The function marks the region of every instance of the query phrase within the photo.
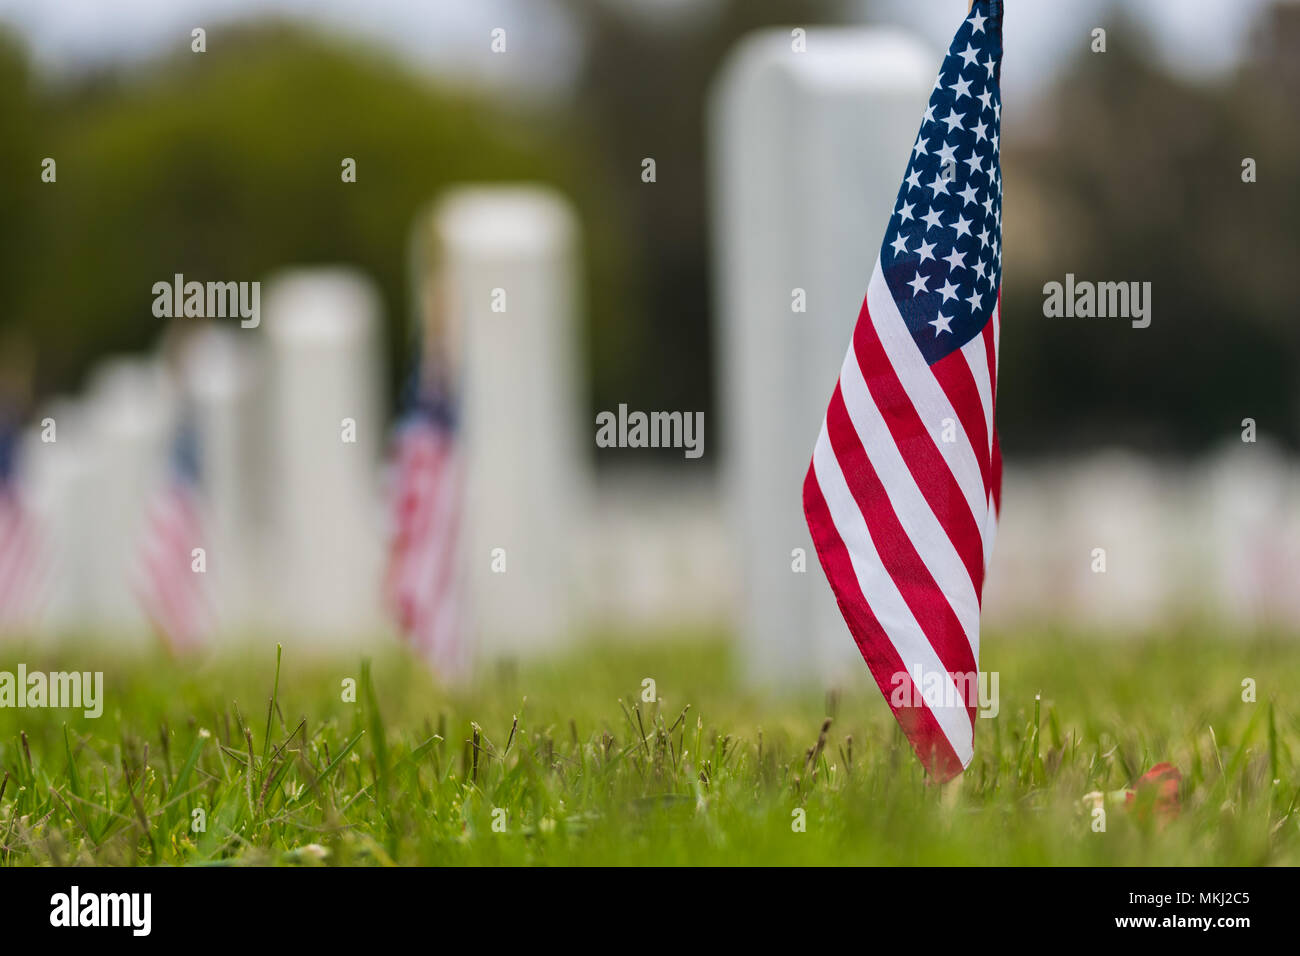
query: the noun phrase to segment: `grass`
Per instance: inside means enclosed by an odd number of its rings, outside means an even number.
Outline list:
[[[930,786],[862,666],[841,692],[776,695],[743,687],[735,653],[718,640],[592,645],[553,662],[497,668],[463,692],[441,690],[400,652],[365,663],[279,660],[273,644],[252,656],[176,663],[163,658],[116,661],[102,652],[3,647],[0,670],[103,669],[106,709],[97,721],[72,710],[0,710],[0,864],[625,864],[1300,864],[1300,705],[1300,643],[1274,638],[1239,641],[1182,633],[1128,643],[1052,635],[985,637],[985,667],[1000,671],[1000,715],[978,721],[975,761],[958,784]],[[1174,818],[1107,804],[1106,832],[1094,832],[1085,794],[1118,792],[1162,760],[1181,770],[1181,813]],[[642,680],[653,677],[660,701],[642,702]],[[1242,701],[1244,678],[1257,680],[1258,703]],[[356,683],[355,703],[343,700],[345,678]],[[805,831],[795,832],[796,810],[804,810]]]

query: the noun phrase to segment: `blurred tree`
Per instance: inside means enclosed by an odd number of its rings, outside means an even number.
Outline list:
[[[92,360],[106,352],[149,348],[161,329],[152,312],[152,284],[179,272],[196,279],[258,279],[284,264],[353,263],[376,279],[386,302],[392,367],[398,376],[408,367],[406,247],[412,216],[444,187],[462,181],[523,180],[552,182],[579,201],[586,232],[585,257],[596,274],[617,279],[620,235],[598,211],[605,205],[581,142],[546,134],[540,117],[513,115],[476,97],[439,90],[381,58],[277,24],[262,23],[227,32],[200,57],[187,52],[132,74],[93,76],[38,101],[48,132],[48,154],[58,157],[58,185],[41,188],[31,147],[21,147],[24,174],[4,200],[33,210],[23,234],[4,231],[7,243],[29,250],[27,272],[14,283],[13,307],[2,320],[25,329],[37,346],[42,391],[72,387]],[[340,180],[344,156],[357,160],[356,184]],[[0,139],[0,165],[20,147]],[[0,110],[9,109],[10,83],[0,83]]]
[[[1110,26],[1108,53],[1082,53],[1037,119],[1044,127],[1030,138],[1016,135],[1033,121],[1010,126],[1003,143],[1008,207],[1004,298],[1007,321],[999,394],[1000,427],[1009,453],[1068,449],[1091,444],[1132,444],[1152,450],[1190,450],[1238,437],[1241,418],[1255,417],[1262,430],[1295,445],[1300,407],[1300,345],[1294,295],[1284,279],[1297,260],[1296,123],[1296,58],[1300,53],[1300,8],[1285,4],[1270,11],[1249,64],[1235,81],[1218,89],[1176,80],[1154,67],[1150,40],[1129,20]],[[1137,330],[1121,319],[1051,319],[1043,317],[1043,283],[1063,280],[1067,272],[1079,279],[1152,282],[1152,326]],[[1244,157],[1259,161],[1259,183],[1242,183]]]
[[[522,179],[552,182],[575,199],[583,220],[593,406],[714,410],[704,113],[712,79],[735,40],[755,28],[844,20],[839,0],[721,0],[667,17],[615,0],[565,0],[586,41],[572,110],[523,114],[473,96],[438,89],[383,59],[279,25],[262,23],[227,33],[200,58],[188,53],[137,70],[87,77],[72,87],[38,88],[20,49],[0,36],[0,279],[7,293],[0,340],[34,344],[41,392],[73,387],[89,363],[104,352],[148,347],[160,329],[151,312],[153,282],[179,271],[196,278],[260,278],[279,265],[351,261],[377,277],[388,309],[393,368],[402,371],[406,314],[405,246],[411,215],[443,186],[462,180]],[[1132,23],[1114,21],[1105,55],[1082,52],[1036,117],[1006,116],[1006,312],[999,414],[1009,455],[1113,443],[1188,451],[1231,436],[1246,415],[1294,444],[1300,432],[1300,328],[1288,279],[1300,252],[1300,194],[1292,184],[1300,153],[1294,105],[1300,97],[1300,6],[1280,2],[1260,19],[1249,59],[1232,81],[1211,87],[1173,79],[1155,65],[1150,43]],[[1082,279],[1153,282],[1152,327],[1136,331],[1121,320],[1043,318],[1043,286],[1071,272]],[[358,159],[358,183],[345,186],[338,175],[345,155]],[[42,157],[58,158],[58,185],[40,183]],[[1259,182],[1241,182],[1241,160],[1258,160]],[[640,181],[644,157],[656,158],[658,183]]]

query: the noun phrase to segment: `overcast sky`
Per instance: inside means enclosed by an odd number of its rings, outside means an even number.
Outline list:
[[[41,67],[56,74],[113,62],[131,62],[188,44],[190,30],[272,12],[317,24],[388,47],[421,68],[534,91],[564,90],[577,47],[573,27],[554,0],[181,0],[0,0],[0,21],[16,27],[31,46]],[[1195,77],[1210,77],[1232,67],[1241,53],[1251,21],[1270,0],[1124,0],[1123,4],[1145,25],[1158,44],[1157,55],[1172,68]],[[1112,22],[1106,11],[1120,4],[1114,0],[1007,0],[1005,82],[1009,98],[1033,97],[1052,77],[1054,69],[1088,42],[1091,29]],[[937,48],[947,44],[963,0],[856,0],[861,9],[914,29]],[[715,0],[614,0],[642,10],[648,18],[703,15]],[[490,29],[506,26],[513,55],[507,59],[484,56]]]

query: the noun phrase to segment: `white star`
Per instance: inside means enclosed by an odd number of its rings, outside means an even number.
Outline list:
[[[986,265],[981,259],[977,264],[973,271],[974,271],[980,281],[984,281],[986,277],[985,271]]]
[[[895,251],[897,256],[905,255],[908,251],[906,241],[906,237],[899,233],[891,244],[890,244]]]
[[[913,149],[917,156],[922,156],[930,154],[923,136],[919,135]]]
[[[977,173],[982,174],[984,173],[982,161],[976,152],[973,150],[971,156],[964,161],[969,168],[972,176]]]
[[[988,246],[989,238],[989,231],[984,227],[979,235],[981,242],[981,248],[984,248]]]
[[[990,217],[993,213],[993,200],[991,192],[990,194],[983,203],[986,213]]]
[[[982,104],[982,109],[986,110],[991,108],[992,93],[987,88],[978,97]]]
[[[922,187],[920,181],[921,172],[919,168],[913,168],[912,172],[906,177],[906,182],[909,187],[913,189]]]
[[[949,144],[946,141],[937,154],[941,165],[946,165],[954,162],[956,146]]]
[[[979,308],[982,297],[978,291],[972,290],[971,294],[965,301],[969,303],[973,312]]]
[[[951,132],[956,128],[960,127],[964,120],[965,114],[957,114],[955,110],[951,109],[949,115],[941,120],[948,125],[948,131]]]
[[[989,79],[994,76],[996,64],[993,62],[991,55],[991,53],[986,63],[982,64],[987,69]]]
[[[995,132],[991,139],[992,146],[995,153],[999,150],[1000,146],[1000,134]]]
[[[953,317],[944,316],[940,312],[936,319],[928,323],[935,327],[936,339],[940,333],[945,332],[952,333],[950,326]]]
[[[934,180],[929,186],[932,191],[932,198],[941,193],[947,195],[949,182],[937,173]]]
[[[913,203],[902,202],[899,212],[901,218],[899,223],[914,219],[913,212],[916,204]]]
[[[971,235],[970,230],[972,222],[959,214],[958,220],[950,226],[955,229],[958,238]]]
[[[964,264],[964,254],[960,253],[954,248],[949,256],[944,257],[944,261],[949,263],[950,272],[960,268],[966,268]]]
[[[996,120],[1000,121],[1000,115],[1001,103],[999,102],[994,106],[995,118]]]
[[[936,209],[932,209],[925,216],[921,217],[928,225],[926,232],[928,233],[929,229],[938,228],[941,226],[940,219],[941,213]]]
[[[953,285],[950,281],[946,280],[944,286],[937,291],[943,295],[943,302],[957,298],[958,287]]]
[[[923,239],[918,250],[920,257],[919,263],[923,263],[928,259],[934,259],[933,251],[936,245],[927,242]]]
[[[977,142],[985,140],[987,137],[987,126],[981,121],[975,126],[973,131],[976,138]]]
[[[928,291],[926,287],[927,279],[920,274],[919,269],[913,280],[907,284],[911,286],[914,290],[914,297]]]
[[[972,35],[977,32],[984,32],[984,23],[988,19],[977,13],[971,17],[970,21],[972,25]]]
[[[934,115],[935,104],[929,104],[923,116],[923,126],[934,121]]]
[[[978,51],[968,43],[966,50],[958,54],[963,58],[965,62],[964,66],[968,67],[977,61]]]
[[[968,185],[966,189],[960,191],[960,195],[963,197],[965,205],[973,204],[977,204],[977,191],[973,185]]]
[[[971,96],[969,90],[971,85],[971,81],[958,77],[953,87],[956,91],[954,102],[958,101],[964,96]]]

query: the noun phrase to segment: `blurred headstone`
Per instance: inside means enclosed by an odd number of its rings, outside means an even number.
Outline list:
[[[1060,595],[1069,556],[1062,552],[1059,517],[1059,489],[1064,469],[1056,465],[1041,465],[1031,468],[1005,467],[1003,478],[1003,509],[999,516],[995,544],[982,599],[981,632],[991,627],[1021,626],[1041,622],[1044,610],[1052,595]]]
[[[590,477],[587,450],[582,444],[577,359],[577,221],[567,201],[553,191],[528,187],[462,187],[444,198],[435,211],[441,290],[447,309],[445,334],[462,344],[462,424],[465,447],[465,537],[470,613],[482,653],[488,657],[552,650],[573,636],[575,624],[574,544]]]
[[[185,397],[195,433],[209,589],[219,629],[227,632],[244,630],[254,624],[258,606],[254,589],[261,577],[259,565],[259,531],[261,479],[261,434],[257,426],[258,369],[255,354],[246,334],[235,328],[212,325],[200,330],[185,343],[178,362]]]
[[[1136,634],[1168,617],[1177,592],[1173,547],[1178,526],[1186,513],[1184,488],[1150,460],[1120,451],[1107,451],[1070,464],[1056,483],[1057,500],[1053,509],[1057,519],[1043,531],[1057,540],[1057,565],[1064,568],[1060,589],[1050,589],[1039,597],[1044,609],[1051,609],[1054,595],[1059,595],[1062,619],[1074,625]]]
[[[1233,443],[1218,451],[1203,468],[1202,492],[1205,508],[1204,571],[1210,586],[1206,589],[1222,619],[1244,630],[1296,620],[1295,592],[1300,576],[1300,556],[1294,536],[1296,497],[1296,468],[1270,443],[1263,441],[1253,444]]]
[[[754,680],[792,683],[809,680],[838,681],[861,672],[861,659],[819,565],[802,513],[802,485],[822,418],[854,327],[932,84],[937,55],[910,36],[888,29],[810,29],[805,52],[795,52],[789,31],[762,32],[743,41],[724,67],[711,108],[711,157],[720,334],[716,351],[720,373],[725,498],[731,507],[735,558],[741,565],[740,615],[746,663]]]
[[[74,441],[89,448],[89,485],[79,491],[92,497],[87,501],[74,501],[73,508],[88,513],[83,532],[88,565],[84,593],[86,608],[95,636],[128,640],[145,646],[153,634],[138,597],[140,564],[148,510],[166,476],[176,428],[177,395],[166,368],[156,357],[107,359],[93,371],[85,399],[85,422],[75,423]],[[65,427],[59,441],[69,437]]]
[[[378,489],[378,458],[383,437],[379,353],[379,298],[372,284],[357,272],[340,268],[317,268],[286,272],[267,283],[262,322],[267,338],[265,408],[267,535],[260,598],[270,610],[272,621],[290,639],[300,639],[322,649],[351,648],[375,639],[381,624],[380,584],[384,521]]]
[[[70,397],[54,399],[37,412],[36,421],[25,433],[20,461],[20,480],[32,517],[44,571],[38,578],[39,593],[33,596],[37,631],[50,634],[66,633],[92,624],[87,600],[91,572],[90,551],[86,546],[86,530],[92,523],[95,504],[93,475],[85,429],[85,406]],[[49,433],[46,422],[53,422],[53,432]],[[43,434],[56,440],[43,440]]]

